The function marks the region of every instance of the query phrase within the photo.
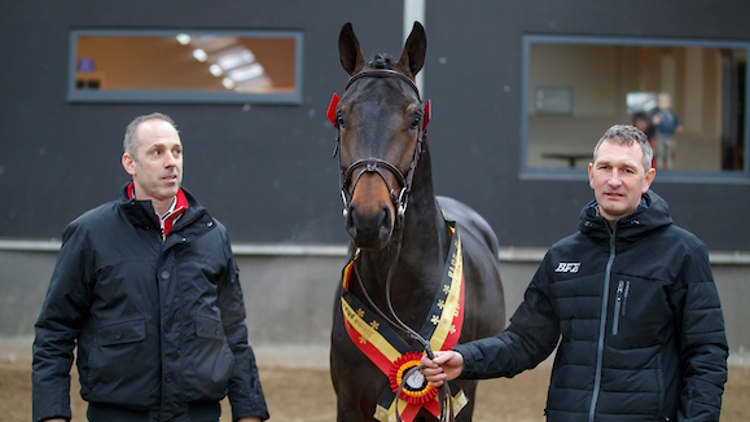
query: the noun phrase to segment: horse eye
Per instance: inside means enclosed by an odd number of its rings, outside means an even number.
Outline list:
[[[412,120],[410,126],[411,129],[417,129],[422,119],[422,116],[418,114],[412,118]]]
[[[336,122],[338,127],[342,129],[345,128],[345,121],[342,115],[337,115],[337,117]]]

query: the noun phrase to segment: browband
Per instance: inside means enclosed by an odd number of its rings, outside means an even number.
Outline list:
[[[369,77],[395,77],[402,80],[408,84],[414,91],[419,101],[422,102],[420,94],[418,89],[413,80],[401,73],[388,69],[373,69],[360,72],[351,77],[346,85],[345,90],[346,90],[350,87],[352,83],[362,78]]]

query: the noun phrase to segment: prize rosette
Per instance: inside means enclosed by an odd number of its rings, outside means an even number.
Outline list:
[[[412,351],[404,354],[394,362],[389,373],[390,386],[393,392],[397,393],[400,385],[403,383],[403,388],[401,391],[400,398],[410,404],[415,405],[422,405],[434,399],[437,394],[437,389],[426,380],[420,371],[413,371],[404,383],[404,377],[408,371],[421,365],[421,353]]]

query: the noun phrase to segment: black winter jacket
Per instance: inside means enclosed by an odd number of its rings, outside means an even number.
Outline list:
[[[673,224],[665,201],[649,190],[637,212],[621,219],[611,228],[605,219],[596,215],[594,201],[581,212],[579,232],[561,240],[550,248],[525,293],[524,301],[516,311],[507,330],[497,336],[454,347],[465,359],[464,378],[511,377],[540,363],[558,346],[548,393],[546,413],[548,421],[632,422],[639,421],[718,421],[724,385],[726,381],[728,349],[722,313],[705,246],[697,237]]]
[[[219,419],[219,401],[228,394],[234,419],[243,416],[269,417],[259,380],[253,352],[247,341],[246,314],[236,265],[225,229],[184,189],[189,205],[164,242],[151,202],[128,199],[125,185],[118,200],[100,206],[82,215],[67,226],[42,311],[35,326],[36,337],[33,348],[33,421],[56,417],[70,418],[69,397],[69,374],[76,344],[82,398],[89,402],[89,416],[94,420],[113,420],[122,412],[130,420],[157,421],[207,421]]]

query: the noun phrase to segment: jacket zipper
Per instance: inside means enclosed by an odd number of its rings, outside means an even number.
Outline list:
[[[613,315],[613,323],[612,332],[613,336],[617,336],[619,329],[619,322],[621,310],[622,308],[624,312],[624,305],[625,289],[626,281],[620,280],[618,284]]]
[[[603,353],[604,349],[604,341],[606,330],[607,310],[608,306],[609,284],[612,265],[616,255],[616,224],[610,233],[610,255],[606,267],[603,283],[599,333],[597,345],[596,363],[594,384],[588,419],[589,422],[594,422],[595,412],[601,385]]]

